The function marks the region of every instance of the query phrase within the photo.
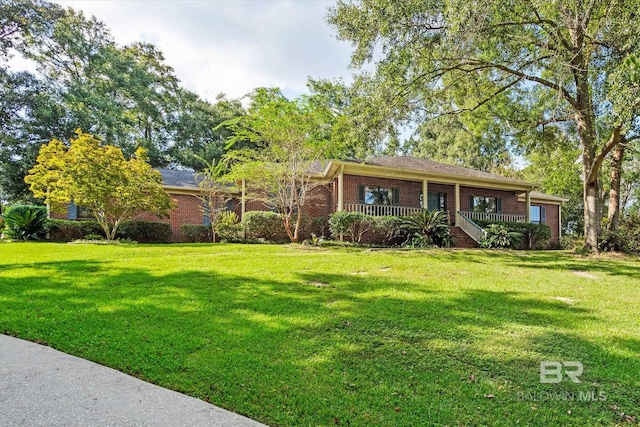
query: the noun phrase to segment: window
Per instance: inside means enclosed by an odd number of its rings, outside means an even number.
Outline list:
[[[68,212],[67,219],[72,220],[80,220],[95,219],[91,210],[87,208],[82,206],[77,206],[72,200],[68,205]]]
[[[546,224],[546,207],[542,206],[536,206],[532,205],[531,207],[530,205],[530,221],[531,223],[542,224]]]
[[[374,186],[359,186],[359,203],[373,205],[399,205],[399,189],[393,188]]]
[[[428,211],[442,210],[446,210],[446,193],[432,192],[428,192],[427,207]]]
[[[502,213],[502,199],[500,198],[479,196],[470,196],[470,210],[474,212],[493,213]]]

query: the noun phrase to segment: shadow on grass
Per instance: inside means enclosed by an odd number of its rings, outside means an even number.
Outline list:
[[[636,394],[638,358],[623,356],[582,338],[573,328],[583,322],[598,322],[594,312],[559,302],[524,297],[520,293],[473,290],[451,294],[399,280],[307,272],[288,280],[188,271],[156,275],[137,268],[114,270],[104,263],[68,261],[34,264],[43,274],[0,280],[0,299],[4,308],[0,316],[0,331],[33,340],[41,340],[61,350],[84,357],[274,425],[331,424],[370,425],[491,424],[503,419],[508,425],[524,419],[534,424],[586,425],[593,419],[615,422],[615,414],[602,402],[584,406],[564,401],[540,403],[540,411],[530,411],[531,403],[517,400],[516,393],[540,389],[538,370],[540,360],[581,360],[590,366],[605,362],[608,369],[594,369],[588,378],[608,388],[609,403],[631,412],[640,405]],[[550,257],[529,255],[515,258],[532,267]],[[627,351],[637,351],[639,341],[619,338],[619,346]]]
[[[464,252],[465,261],[484,264],[499,261],[507,263],[511,266],[529,269],[538,269],[564,271],[598,272],[614,276],[624,276],[636,279],[640,278],[640,265],[631,258],[616,259],[615,263],[605,256],[601,258],[587,258],[562,252],[548,251],[536,251],[530,252],[517,251],[483,250]]]

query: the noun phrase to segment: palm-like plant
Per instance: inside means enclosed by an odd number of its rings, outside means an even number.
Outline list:
[[[448,214],[444,211],[438,209],[433,211],[424,211],[415,213],[405,218],[403,227],[409,231],[410,239],[418,236],[422,240],[440,247],[446,247],[451,246],[452,240],[449,229],[449,221]]]
[[[45,208],[41,206],[20,205],[12,207],[4,217],[7,231],[10,237],[14,239],[27,240],[37,240],[40,236],[44,234],[45,228],[45,224],[47,217]]]

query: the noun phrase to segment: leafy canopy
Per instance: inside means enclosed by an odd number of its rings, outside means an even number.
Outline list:
[[[114,239],[119,225],[122,221],[134,219],[145,212],[151,212],[159,216],[165,215],[173,206],[173,202],[161,186],[162,180],[160,173],[152,169],[148,162],[145,150],[141,148],[137,149],[133,158],[126,160],[121,149],[103,144],[97,139],[78,130],[76,139],[71,139],[69,149],[58,139],[42,146],[36,164],[25,179],[35,197],[55,206],[71,202],[89,209],[103,229],[108,239]]]

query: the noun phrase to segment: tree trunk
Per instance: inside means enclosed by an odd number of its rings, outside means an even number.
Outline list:
[[[625,149],[624,138],[615,148],[611,162],[611,178],[609,198],[608,222],[607,229],[615,232],[619,227],[620,217],[620,200],[621,178],[622,167]]]
[[[302,215],[301,208],[299,205],[297,215],[295,228],[294,233],[294,237],[293,242],[298,244],[299,240],[299,234],[301,225]]]
[[[599,195],[598,182],[592,182],[590,183],[585,180],[584,187],[584,219],[585,223],[584,230],[584,234],[585,246],[597,251],[597,242],[600,219],[599,215],[598,204]]]

